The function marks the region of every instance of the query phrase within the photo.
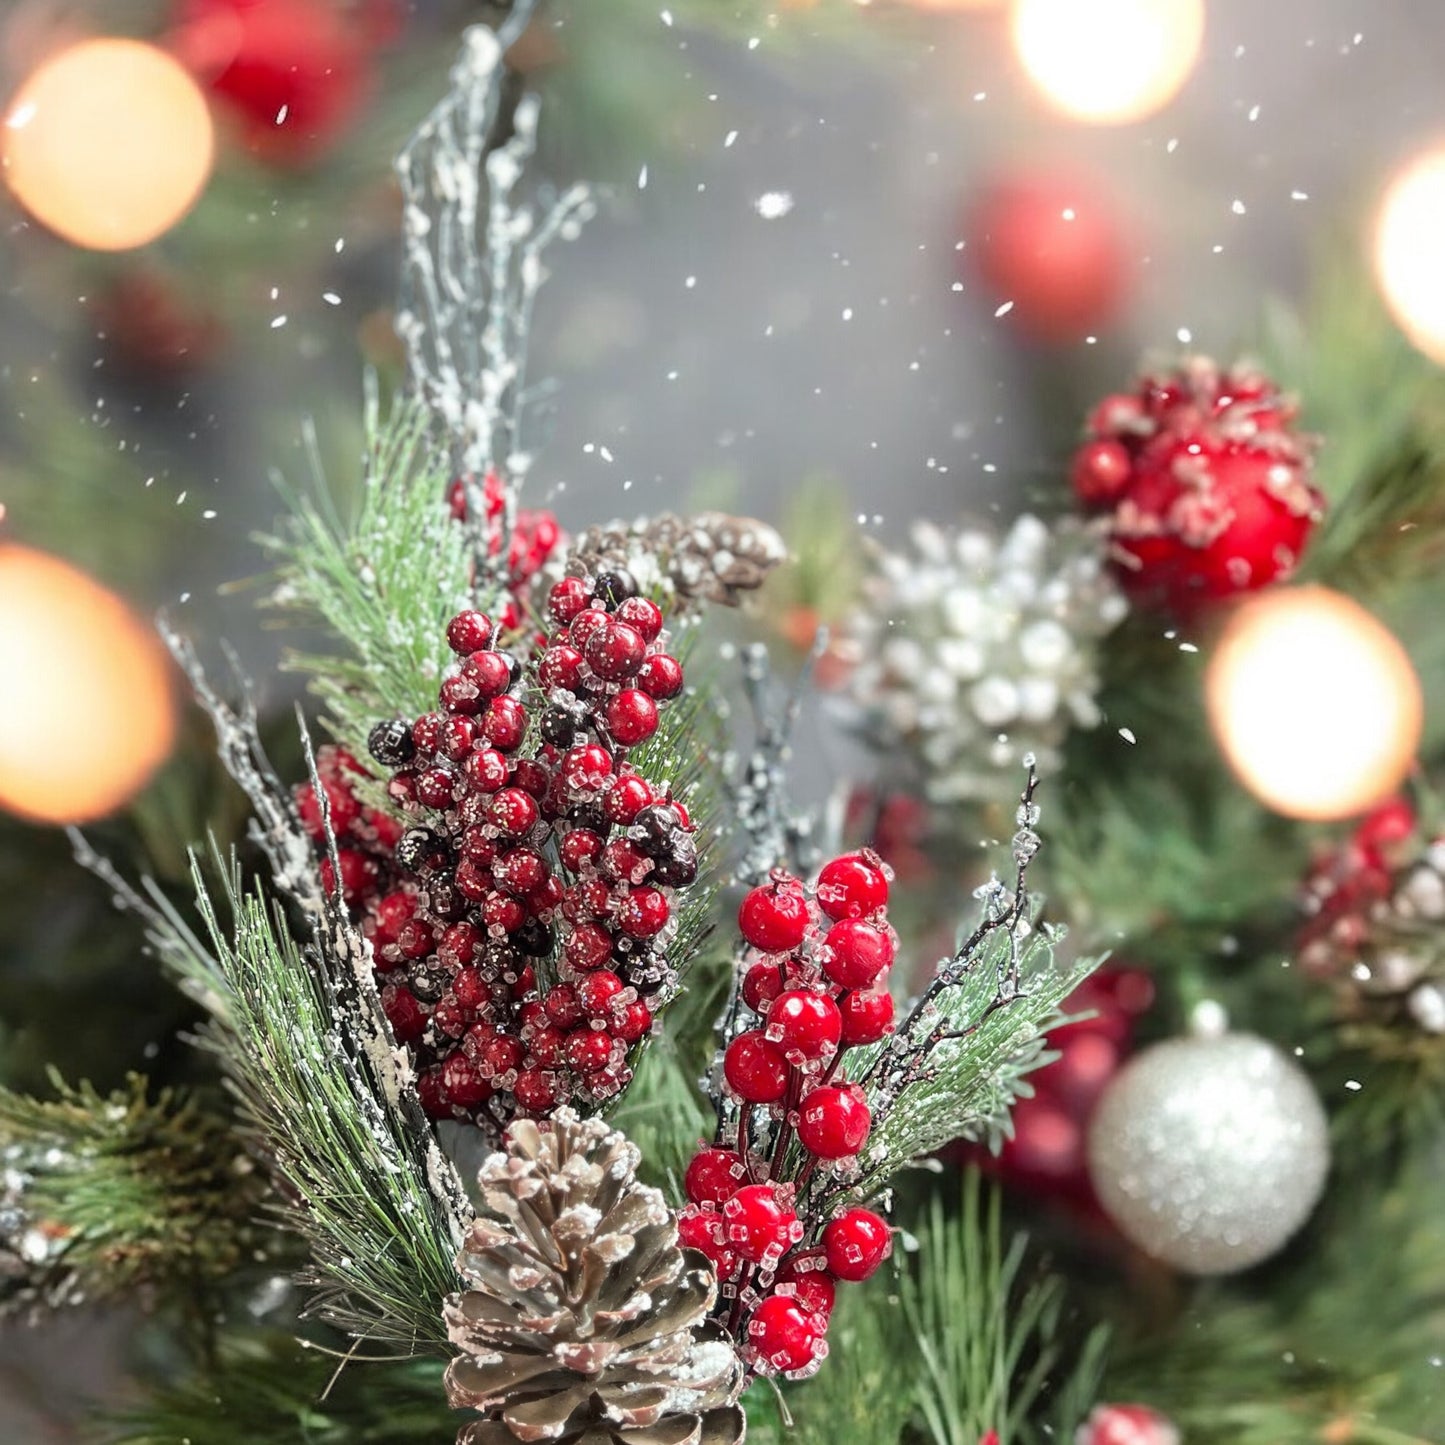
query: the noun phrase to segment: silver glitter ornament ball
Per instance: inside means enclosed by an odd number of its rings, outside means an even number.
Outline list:
[[[1304,1222],[1320,1196],[1329,1165],[1327,1120],[1318,1098],[1305,1074],[1271,1043],[1247,1033],[1169,1040],[1139,1053],[1109,1084],[1092,1121],[1088,1143],[1089,1172],[1100,1202],[1125,1236],[1145,1252],[1182,1271],[1200,1276],[1244,1270],[1276,1253]]]

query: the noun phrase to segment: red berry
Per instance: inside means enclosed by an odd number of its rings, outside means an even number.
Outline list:
[[[480,712],[484,699],[481,692],[473,681],[459,673],[445,679],[439,690],[439,703],[448,714],[470,716]]]
[[[583,1017],[583,1010],[577,998],[576,992],[571,984],[563,982],[555,985],[548,991],[543,1002],[548,1017],[555,1023],[564,1028],[571,1028],[580,1023]]]
[[[824,1229],[823,1240],[829,1270],[840,1279],[850,1282],[861,1282],[873,1274],[892,1251],[892,1235],[887,1223],[876,1214],[866,1209],[856,1208],[848,1210],[830,1222]]]
[[[544,1067],[555,1067],[563,1058],[568,1036],[562,1028],[552,1025],[531,1029],[527,1036],[527,1043],[535,1063]]]
[[[546,1114],[558,1101],[558,1091],[555,1075],[541,1068],[526,1068],[519,1072],[512,1088],[512,1092],[519,1106],[531,1114]]]
[[[575,984],[575,996],[579,1005],[589,1018],[604,1019],[610,1012],[618,995],[624,991],[625,985],[618,975],[610,970],[600,970],[588,974]]]
[[[603,797],[603,812],[611,822],[621,825],[631,824],[643,808],[650,806],[655,800],[656,795],[646,780],[635,774],[628,774],[618,778]]]
[[[818,1317],[804,1308],[794,1298],[776,1294],[763,1299],[754,1310],[746,1326],[747,1339],[766,1373],[794,1374],[808,1369],[819,1356],[822,1334],[818,1327]]]
[[[736,1253],[723,1243],[721,1215],[711,1208],[700,1209],[695,1206],[686,1206],[678,1215],[678,1240],[684,1248],[697,1250],[713,1262],[719,1280],[728,1280],[735,1272],[740,1262]]]
[[[785,1262],[777,1273],[775,1284],[792,1286],[793,1296],[805,1310],[821,1316],[826,1320],[831,1314],[835,1305],[836,1293],[834,1282],[825,1271],[820,1260],[810,1259],[801,1263],[792,1261]]]
[[[526,909],[519,900],[500,893],[491,893],[482,904],[482,919],[490,932],[510,934],[521,928],[526,919]]]
[[[1112,440],[1097,440],[1085,444],[1076,451],[1071,463],[1071,477],[1075,492],[1081,503],[1088,507],[1112,505],[1127,491],[1131,476],[1132,466],[1128,451],[1120,442]]]
[[[780,1200],[774,1183],[746,1185],[736,1191],[722,1206],[724,1240],[743,1258],[755,1263],[769,1259],[776,1262],[801,1233],[795,1212]]]
[[[827,916],[835,920],[864,917],[887,905],[889,893],[888,881],[877,855],[865,852],[844,855],[827,863],[820,872],[816,889],[818,905]]]
[[[784,970],[775,962],[761,962],[751,966],[745,974],[741,985],[743,1001],[754,1011],[761,1014],[766,1013],[767,1007],[783,990]]]
[[[536,801],[526,792],[518,788],[507,787],[494,796],[488,809],[488,819],[505,836],[516,838],[524,836],[534,828],[540,817]]]
[[[640,883],[653,866],[652,861],[633,843],[625,839],[618,839],[606,844],[600,859],[600,872],[612,882],[634,884]]]
[[[622,600],[615,613],[619,620],[633,627],[640,633],[647,644],[654,642],[661,632],[664,620],[662,610],[651,599],[635,596]]]
[[[553,780],[552,775],[544,763],[535,759],[522,758],[516,761],[512,769],[511,783],[540,801],[547,795]]]
[[[407,892],[397,891],[385,896],[376,902],[373,909],[374,932],[373,936],[375,941],[382,944],[394,942],[400,930],[415,914],[416,898]]]
[[[729,1044],[724,1056],[724,1073],[728,1084],[740,1098],[753,1103],[770,1103],[781,1099],[786,1091],[788,1076],[788,1065],[782,1050],[766,1038],[761,1030],[751,1030],[740,1035]]]
[[[657,701],[669,700],[681,692],[684,684],[683,668],[676,659],[665,653],[654,653],[643,661],[638,671],[636,681],[639,688]]]
[[[769,953],[790,951],[798,946],[806,935],[810,921],[807,901],[801,885],[795,879],[784,878],[753,888],[743,900],[738,915],[739,928],[745,940],[754,947]]]
[[[584,971],[598,969],[611,958],[613,949],[613,937],[606,928],[597,923],[582,923],[575,928],[567,939],[564,948],[565,957],[573,968]]]
[[[548,867],[541,855],[531,848],[517,848],[502,856],[494,866],[494,874],[499,884],[515,896],[525,897],[541,887],[548,876]]]
[[[493,878],[490,868],[470,857],[464,857],[458,864],[453,877],[457,891],[470,902],[481,903],[491,896],[493,889]]]
[[[582,650],[585,657],[585,647],[588,640],[596,633],[609,624],[610,618],[604,607],[594,602],[575,616],[568,628],[568,636],[571,643]]]
[[[545,690],[560,689],[575,693],[580,689],[582,655],[577,649],[565,643],[557,643],[545,651],[538,665],[538,681]]]
[[[526,709],[515,699],[504,695],[491,700],[481,722],[482,733],[492,745],[502,752],[510,752],[519,747],[524,738],[527,724]]]
[[[614,1025],[614,1033],[628,1044],[636,1043],[649,1034],[653,1024],[653,1014],[646,1004],[639,1000],[625,1006]]]
[[[478,1055],[477,1062],[485,1077],[496,1082],[520,1069],[526,1054],[526,1050],[521,1040],[510,1035],[496,1035],[484,1044]]]
[[[611,1057],[613,1044],[612,1038],[605,1032],[588,1028],[575,1031],[568,1038],[565,1049],[565,1055],[568,1065],[578,1074],[590,1074],[606,1067]]]
[[[491,619],[485,614],[474,610],[468,610],[455,615],[448,624],[446,631],[448,643],[453,652],[463,655],[478,652],[488,646],[494,630]]]
[[[770,1006],[767,1016],[766,1038],[780,1046],[790,1063],[802,1063],[828,1059],[836,1050],[841,1032],[841,1017],[837,1006],[831,998],[806,990],[793,990],[780,994]]]
[[[435,946],[436,939],[432,926],[421,919],[414,918],[405,923],[398,933],[396,942],[398,948],[405,957],[414,960],[426,957],[431,954]]]
[[[492,699],[505,693],[514,679],[511,658],[491,649],[472,653],[462,666],[462,675],[475,686],[481,698]]]
[[[798,1117],[798,1138],[809,1151],[824,1159],[837,1159],[854,1156],[866,1141],[871,1124],[870,1111],[856,1090],[826,1085],[813,1089],[803,1100]]]
[[[464,1109],[473,1109],[486,1101],[491,1095],[492,1089],[472,1060],[461,1050],[451,1053],[442,1066],[441,1073],[442,1092],[450,1103]]]
[[[653,736],[658,726],[657,703],[643,691],[631,687],[620,691],[611,698],[606,709],[606,720],[608,728],[616,742],[624,746],[634,746]]]
[[[473,967],[458,969],[452,980],[451,993],[460,1007],[470,1013],[474,1013],[490,999],[490,990],[480,971]],[[464,924],[459,926],[470,927]]]
[[[746,1178],[746,1171],[742,1160],[735,1151],[719,1147],[709,1147],[699,1150],[689,1164],[684,1177],[684,1188],[687,1198],[695,1203],[722,1203],[736,1192]]]
[[[596,792],[606,783],[612,773],[613,761],[610,753],[601,745],[593,743],[580,745],[570,749],[565,756],[562,766],[562,777],[567,787],[588,792]]]
[[[418,1097],[427,1116],[434,1119],[443,1119],[451,1117],[451,1107],[443,1091],[440,1070],[430,1070],[418,1079],[417,1086]]]
[[[614,619],[609,619],[606,624],[591,631],[583,646],[584,657],[595,673],[605,681],[620,682],[636,673],[646,653],[646,644],[642,636],[635,628]]]
[[[425,754],[434,754],[439,746],[441,731],[445,719],[440,713],[427,713],[418,718],[412,726],[413,743],[418,751]]]
[[[671,907],[665,894],[656,888],[634,887],[628,892],[617,915],[617,927],[630,937],[641,940],[655,937],[668,923],[671,913]]]
[[[447,993],[438,1001],[433,1010],[431,1018],[432,1026],[435,1033],[450,1038],[459,1038],[466,1030],[469,1020],[468,1012],[462,1008],[453,995]]]
[[[568,577],[561,580],[552,587],[548,599],[548,610],[552,618],[560,625],[568,625],[591,601],[590,591],[584,580],[576,577]]]
[[[463,771],[469,784],[476,790],[487,793],[494,793],[506,784],[509,774],[508,763],[502,753],[490,748],[484,748],[472,753],[463,763]]]
[[[383,1010],[399,1043],[408,1043],[417,1041],[426,1030],[428,1019],[427,1013],[415,996],[407,988],[397,987],[383,990],[382,999]]]
[[[831,955],[823,965],[826,976],[845,989],[871,988],[895,958],[895,942],[890,930],[855,918],[848,918],[835,923],[826,936],[825,941]]]
[[[440,738],[440,751],[453,762],[461,762],[471,753],[476,729],[472,721],[465,717],[450,717],[443,725]]]
[[[600,835],[590,829],[576,828],[567,833],[561,842],[559,851],[564,866],[573,873],[580,872],[586,863],[595,861],[602,851],[603,841]]]
[[[885,989],[875,992],[855,991],[844,994],[839,1001],[841,1020],[841,1043],[843,1047],[853,1047],[878,1042],[892,1029],[895,1009],[892,997]]]
[[[417,797],[422,804],[430,809],[443,810],[450,807],[454,800],[454,791],[458,777],[450,768],[433,768],[422,772],[417,779]]]

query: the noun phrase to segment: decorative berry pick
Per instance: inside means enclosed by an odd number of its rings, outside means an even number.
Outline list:
[[[1311,482],[1313,442],[1295,429],[1297,407],[1264,373],[1243,364],[1225,370],[1206,357],[1190,357],[1171,370],[1145,375],[1133,391],[1104,398],[1089,417],[1086,439],[1073,456],[1072,475],[1075,491],[1085,508],[1108,516],[1113,555],[1122,580],[1136,596],[1180,612],[1289,577],[1323,511],[1323,499]]]
[[[679,983],[666,951],[676,928],[674,892],[696,881],[698,852],[686,809],[632,766],[627,754],[657,731],[659,712],[683,688],[682,668],[664,649],[663,615],[624,571],[559,581],[547,601],[554,632],[529,664],[498,649],[493,620],[472,610],[453,617],[446,636],[457,661],[440,683],[438,711],[376,725],[369,744],[376,761],[393,770],[387,791],[412,824],[395,843],[396,888],[369,903],[365,925],[384,984],[381,997],[396,1036],[416,1053],[423,1104],[433,1116],[469,1119],[495,1132],[516,1114],[545,1115],[563,1102],[595,1103],[616,1094],[630,1078],[629,1055]]]

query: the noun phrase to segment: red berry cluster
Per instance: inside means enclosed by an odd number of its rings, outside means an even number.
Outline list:
[[[366,805],[356,792],[356,782],[371,775],[346,749],[329,744],[317,750],[315,761],[320,790],[325,800],[325,815],[317,787],[309,783],[297,786],[292,792],[302,824],[317,847],[322,884],[328,893],[335,892],[336,876],[327,842],[326,818],[336,842],[342,892],[347,905],[356,909],[373,902],[392,880],[395,849],[404,829],[389,813]]]
[[[516,514],[508,552],[508,588],[512,596],[499,619],[503,630],[511,632],[523,622],[523,609],[520,601],[525,595],[529,584],[550,560],[563,539],[562,529],[554,513],[546,509],[519,509]],[[488,544],[490,556],[499,556],[503,545],[504,486],[497,472],[489,471],[485,476],[482,488],[488,524]],[[463,522],[468,514],[468,478],[455,478],[449,487],[448,500],[453,518]]]
[[[680,1237],[712,1260],[719,1276],[729,1325],[755,1373],[812,1374],[828,1351],[825,1338],[837,1282],[866,1280],[891,1252],[891,1234],[886,1221],[867,1209],[847,1208],[826,1221],[808,1218],[809,1186],[820,1170],[846,1175],[868,1138],[872,1119],[863,1091],[841,1072],[847,1049],[880,1041],[893,1027],[893,1002],[885,984],[898,941],[886,918],[890,874],[877,854],[865,851],[836,858],[822,868],[813,892],[781,870],[745,897],[739,909],[739,929],[753,953],[741,983],[742,999],[760,1023],[734,1037],[724,1052],[723,1073],[729,1093],[742,1106],[735,1139],[701,1148],[687,1169]]]
[[[1186,613],[1199,604],[1259,588],[1290,575],[1323,509],[1323,498],[1311,483],[1312,443],[1294,429],[1297,407],[1264,374],[1241,365],[1227,371],[1205,358],[1190,358],[1172,371],[1144,377],[1134,392],[1106,397],[1094,410],[1071,466],[1074,489],[1085,507],[1108,516],[1113,555],[1123,583],[1139,597]]]
[[[673,932],[673,892],[697,878],[697,851],[686,810],[629,764],[626,752],[656,730],[659,708],[683,686],[682,667],[662,649],[663,614],[623,571],[592,579],[568,578],[553,588],[548,604],[554,631],[529,669],[497,647],[493,621],[477,611],[462,612],[448,624],[448,641],[458,660],[442,678],[437,711],[375,727],[368,743],[378,762],[393,769],[389,795],[415,823],[399,839],[395,857],[410,881],[377,901],[367,921],[386,1011],[398,1038],[418,1055],[422,1101],[430,1113],[502,1127],[517,1112],[541,1116],[567,1100],[599,1100],[615,1093],[628,1081],[628,1051],[650,1031],[654,1009],[676,985],[665,950]]]
[[[1076,1433],[1074,1445],[1180,1445],[1181,1437],[1176,1427],[1164,1416],[1146,1406],[1134,1404],[1103,1404],[1095,1407]]]

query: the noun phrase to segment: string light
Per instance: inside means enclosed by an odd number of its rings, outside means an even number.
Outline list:
[[[1138,120],[1159,110],[1178,92],[1196,64],[1204,31],[1204,0],[1014,0],[1011,24],[1014,46],[1027,74],[1051,105],[1077,120],[1099,124],[1118,124]]]
[[[1445,272],[1440,259],[1445,250],[1445,148],[1421,156],[1397,175],[1386,191],[1377,219],[1374,241],[1374,264],[1380,290],[1397,323],[1416,346],[1435,361],[1445,363]]]
[[[1211,657],[1204,686],[1210,725],[1226,759],[1244,786],[1272,810],[1298,819],[1331,820],[1357,816],[1395,792],[1414,762],[1421,734],[1423,709],[1420,682],[1404,649],[1387,628],[1353,600],[1323,587],[1275,587],[1244,603],[1233,615]]]
[[[50,58],[27,78],[8,105],[0,134],[0,160],[7,185],[22,206],[49,229],[80,247],[105,251],[132,249],[154,240],[181,219],[197,199],[210,172],[214,150],[213,128],[207,104],[197,85],[179,63],[157,48],[134,40],[104,38],[83,41]]]

